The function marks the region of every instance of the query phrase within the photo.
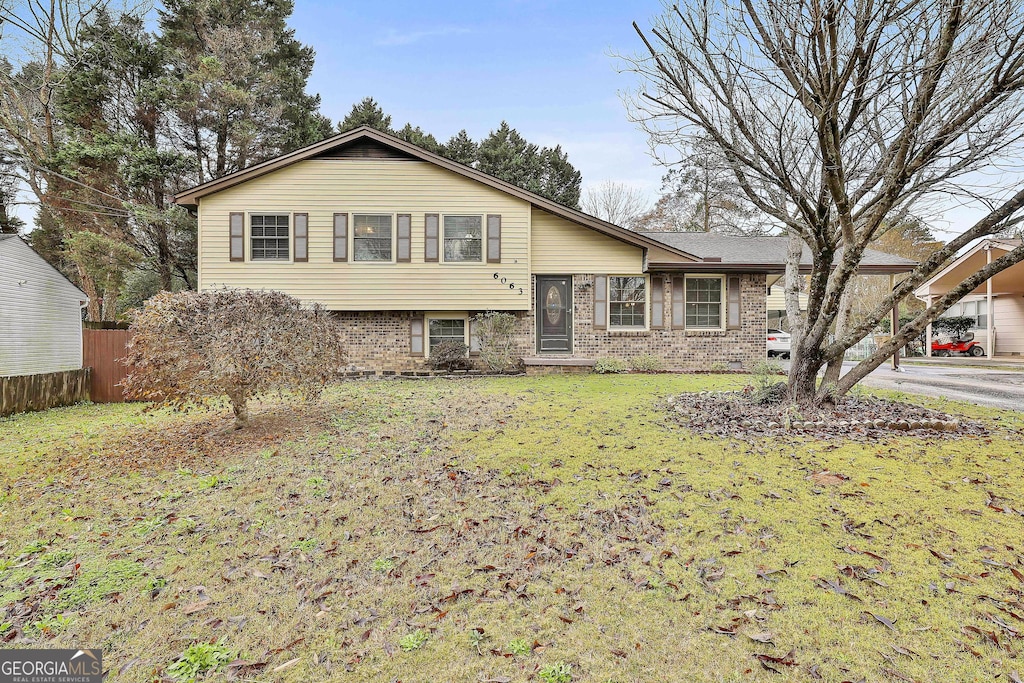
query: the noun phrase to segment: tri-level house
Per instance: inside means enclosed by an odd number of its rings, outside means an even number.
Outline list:
[[[198,212],[199,288],[231,287],[281,290],[307,302],[318,302],[344,321],[353,369],[404,370],[421,369],[434,346],[454,338],[474,347],[473,316],[486,311],[508,311],[518,316],[517,348],[526,365],[586,365],[601,357],[659,356],[669,368],[706,368],[714,361],[744,368],[765,357],[766,284],[783,270],[777,249],[767,258],[749,258],[749,248],[738,260],[725,253],[690,253],[680,235],[637,234],[565,206],[365,126],[185,191],[175,201]]]

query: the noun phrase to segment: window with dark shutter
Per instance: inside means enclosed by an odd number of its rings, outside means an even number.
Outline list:
[[[229,216],[230,250],[230,261],[244,261],[244,214],[239,212],[232,212]]]
[[[410,322],[410,354],[413,356],[424,356],[424,322],[422,318],[413,318]]]
[[[603,330],[607,328],[607,305],[608,295],[607,276],[603,275],[596,275],[594,278],[594,319],[593,323],[594,329]]]
[[[501,263],[501,215],[487,215],[487,263]]]
[[[397,214],[396,262],[407,263],[411,262],[411,214]]]
[[[651,315],[650,326],[653,328],[664,328],[664,278],[660,277],[651,277],[651,290],[650,294],[651,300]]]
[[[294,262],[308,262],[308,213],[296,213],[293,215],[294,225]]]
[[[348,213],[335,213],[333,222],[334,262],[341,262],[347,261],[348,231]]]
[[[430,214],[425,214],[425,243],[425,247],[424,258],[425,262],[439,262],[439,214],[432,213]]]
[[[739,276],[729,276],[727,279],[727,329],[741,329],[741,280]]]
[[[685,278],[682,276],[672,278],[671,297],[671,305],[672,315],[671,324],[673,329],[685,329],[684,319],[685,301],[684,294]]]

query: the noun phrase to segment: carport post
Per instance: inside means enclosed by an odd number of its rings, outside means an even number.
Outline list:
[[[933,329],[932,324],[930,321],[926,328],[926,347],[925,349],[927,357],[932,357],[932,352],[931,347],[932,343]],[[931,308],[934,298],[929,295],[927,302],[928,307]]]
[[[899,326],[899,301],[894,301],[893,307],[891,313],[891,331],[893,339],[897,335]],[[892,358],[892,370],[899,370],[899,359],[900,349],[898,346],[894,351]],[[892,292],[895,288],[895,275],[890,273],[890,289]]]
[[[986,281],[986,317],[987,325],[986,332],[987,334],[985,348],[989,359],[993,359],[995,348],[992,297],[992,279],[990,276]],[[985,248],[987,264],[991,264],[992,260],[991,244],[987,244]]]

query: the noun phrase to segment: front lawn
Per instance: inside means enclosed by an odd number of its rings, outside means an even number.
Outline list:
[[[992,435],[951,440],[910,436],[819,442],[810,437],[748,441],[702,438],[684,431],[664,405],[671,393],[742,386],[743,376],[588,376],[350,382],[330,391],[322,407],[255,405],[253,430],[220,434],[228,413],[145,413],[139,404],[76,407],[0,420],[0,638],[7,646],[102,647],[111,681],[187,680],[211,666],[241,680],[464,681],[1013,681],[1012,672],[1024,673],[1024,478],[1021,415],[967,407],[963,411],[986,422]]]

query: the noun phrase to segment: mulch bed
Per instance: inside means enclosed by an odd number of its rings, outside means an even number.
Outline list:
[[[669,410],[682,426],[703,435],[741,437],[785,435],[794,436],[803,434],[824,439],[851,438],[894,433],[945,439],[988,435],[988,430],[982,423],[912,404],[871,397],[844,397],[834,406],[823,408],[795,407],[788,403],[760,404],[747,392],[706,392],[681,394],[668,398]]]

